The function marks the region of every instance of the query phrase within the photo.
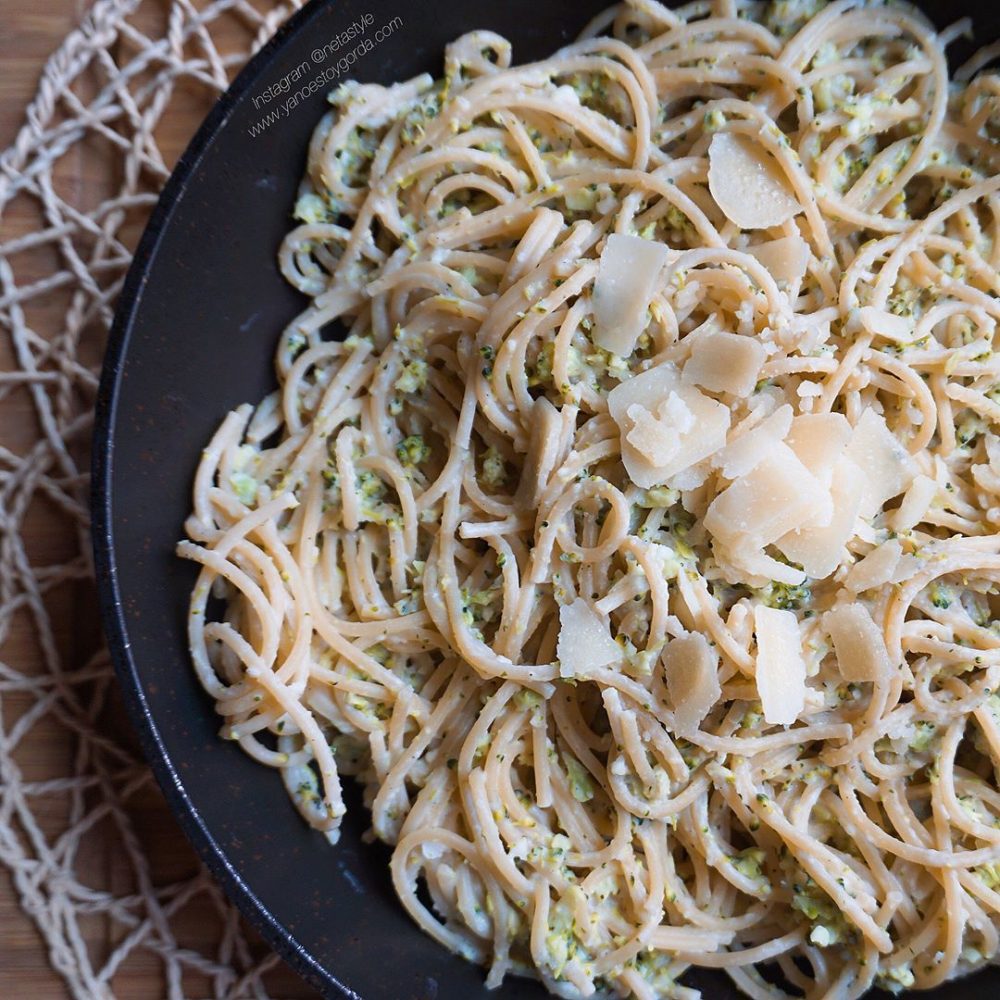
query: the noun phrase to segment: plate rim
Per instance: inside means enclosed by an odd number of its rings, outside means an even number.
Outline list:
[[[364,1000],[315,959],[289,928],[285,927],[263,903],[228,858],[224,848],[213,835],[185,787],[177,767],[170,758],[145,693],[132,652],[117,571],[112,508],[112,482],[115,445],[113,437],[124,365],[146,280],[163,235],[183,194],[205,155],[238,104],[290,38],[300,32],[329,5],[329,0],[309,0],[279,25],[274,34],[248,61],[212,106],[176,162],[147,221],[123,282],[105,349],[95,403],[90,466],[91,543],[101,625],[126,711],[143,753],[172,814],[200,860],[248,922],[295,972],[326,996]]]

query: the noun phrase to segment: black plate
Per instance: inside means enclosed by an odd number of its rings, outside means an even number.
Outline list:
[[[186,834],[240,909],[294,968],[326,993],[384,1000],[486,997],[481,970],[449,954],[414,927],[393,894],[387,871],[388,850],[360,843],[369,818],[350,788],[342,841],[334,848],[300,821],[278,778],[217,737],[219,722],[188,665],[184,613],[196,570],[172,555],[190,505],[190,484],[201,449],[228,410],[245,401],[255,402],[273,387],[272,356],[278,333],[305,301],[279,277],[274,254],[287,228],[309,137],[335,79],[254,135],[249,130],[288,98],[265,103],[262,94],[308,64],[289,94],[357,46],[358,39],[346,40],[336,53],[316,51],[370,13],[365,39],[398,16],[403,22],[355,63],[347,76],[389,83],[426,70],[439,74],[444,44],[468,29],[490,27],[512,40],[517,62],[541,57],[571,39],[605,0],[503,0],[494,4],[425,0],[416,4],[312,0],[245,69],[205,122],[175,170],[149,223],[122,294],[100,386],[94,454],[94,540],[104,624],[126,699],[149,761]],[[966,1],[924,4],[940,24],[973,12],[981,42],[1000,36],[1000,7]],[[987,997],[1000,986],[1000,973],[992,972],[932,993],[939,998]],[[510,979],[490,1000],[543,998],[541,986]],[[738,996],[725,977],[709,974],[693,978],[711,999]]]

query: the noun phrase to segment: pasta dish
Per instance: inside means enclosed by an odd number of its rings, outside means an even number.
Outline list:
[[[374,836],[392,846],[392,882],[415,923],[448,948],[486,967],[489,987],[511,974],[535,976],[560,997],[697,998],[682,978],[689,967],[723,969],[748,997],[857,998],[871,988],[928,988],[997,960],[1000,943],[1000,224],[1000,77],[986,70],[995,48],[951,72],[944,50],[969,24],[938,32],[916,8],[848,0],[699,0],[679,9],[633,0],[600,14],[577,40],[543,61],[517,66],[505,38],[473,31],[447,47],[442,78],[339,86],[315,131],[280,269],[310,302],[279,339],[276,392],[228,414],[202,456],[181,555],[201,565],[188,616],[192,663],[223,719],[222,735],[280,774],[300,815],[334,843],[343,814],[342,779],[361,782]]]

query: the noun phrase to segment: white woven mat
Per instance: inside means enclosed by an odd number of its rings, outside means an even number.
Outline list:
[[[0,529],[0,863],[8,869],[23,912],[36,927],[68,995],[81,998],[267,997],[278,961],[250,939],[214,883],[175,842],[177,836],[115,704],[114,680],[95,623],[87,507],[90,438],[97,369],[131,250],[170,168],[164,145],[175,155],[191,127],[255,49],[263,43],[301,0],[216,0],[100,0],[50,59],[17,139],[0,157]],[[162,866],[163,836],[170,836],[170,872]]]

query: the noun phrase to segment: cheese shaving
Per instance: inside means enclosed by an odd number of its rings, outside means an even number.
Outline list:
[[[561,606],[559,613],[560,626],[556,652],[560,667],[560,676],[565,678],[586,677],[590,671],[618,662],[622,659],[622,649],[611,637],[607,623],[583,598],[578,598],[570,604]]]
[[[696,387],[682,383],[680,375],[675,366],[665,363],[620,384],[608,395],[608,407],[621,432],[622,459],[631,481],[645,489],[659,485],[674,486],[674,477],[702,461],[724,445],[730,421],[730,409],[700,392]]]
[[[924,475],[918,475],[913,480],[906,492],[900,505],[892,516],[892,524],[895,530],[901,532],[910,530],[922,521],[936,498],[939,488],[935,479]]]
[[[647,310],[654,296],[662,269],[672,254],[666,245],[633,236],[613,233],[607,237],[600,259],[592,296],[595,327],[593,337],[595,344],[610,352],[625,357],[631,354],[647,323]]]
[[[882,632],[865,606],[859,603],[843,603],[823,615],[823,625],[832,640],[841,676],[848,682],[880,681],[886,679],[891,671],[891,663]]]
[[[765,719],[770,725],[787,725],[794,723],[805,707],[806,677],[806,665],[801,646],[801,636],[796,616],[793,611],[757,606],[754,610],[754,622],[757,646],[756,665],[756,684]]]
[[[862,517],[873,518],[885,501],[904,491],[913,479],[917,471],[912,458],[888,428],[883,417],[870,408],[864,411],[854,429],[850,442],[847,447],[847,454],[864,473],[864,484],[862,488],[860,511]]]
[[[783,237],[747,247],[747,252],[756,259],[771,275],[777,283],[790,287],[798,285],[805,275],[811,255],[809,244],[800,236]]]
[[[874,336],[879,337],[897,343],[909,343],[913,338],[913,324],[904,317],[870,306],[859,308],[858,317],[861,327]]]
[[[714,463],[726,478],[735,479],[752,471],[786,436],[791,425],[793,411],[790,405],[784,404],[756,426],[731,442],[716,455]]]
[[[815,579],[823,579],[835,570],[846,554],[846,543],[854,536],[864,478],[858,467],[845,456],[836,463],[831,478],[831,485],[826,495],[829,499],[831,512],[826,523],[819,523],[826,512],[817,508],[817,517],[778,539],[776,545],[788,559],[800,564],[807,575]]]
[[[881,586],[889,582],[893,579],[902,555],[902,544],[896,539],[891,539],[875,548],[851,568],[844,581],[846,587],[854,593],[858,593]]]
[[[747,230],[764,229],[782,225],[802,210],[787,179],[777,164],[760,143],[745,135],[719,131],[713,136],[709,149],[709,189],[714,199],[728,219],[740,228]]]
[[[682,735],[691,735],[719,699],[721,692],[718,676],[718,654],[701,633],[691,633],[668,642],[662,655],[666,684],[674,714],[676,731]]]
[[[698,337],[694,343],[689,361],[684,367],[684,379],[713,392],[725,392],[741,397],[747,397],[752,391],[766,357],[766,350],[760,342],[751,338],[724,332],[711,332]]]
[[[844,416],[834,413],[817,414],[804,414],[794,418],[788,437],[788,443],[799,459],[811,473],[826,484],[831,482],[834,468],[852,436],[850,424]]]
[[[748,473],[735,481],[713,501],[705,516],[705,527],[714,537],[722,540],[735,550],[741,547],[762,548],[786,534],[807,524],[828,522],[833,512],[829,494],[799,460],[787,445],[777,442]]]

